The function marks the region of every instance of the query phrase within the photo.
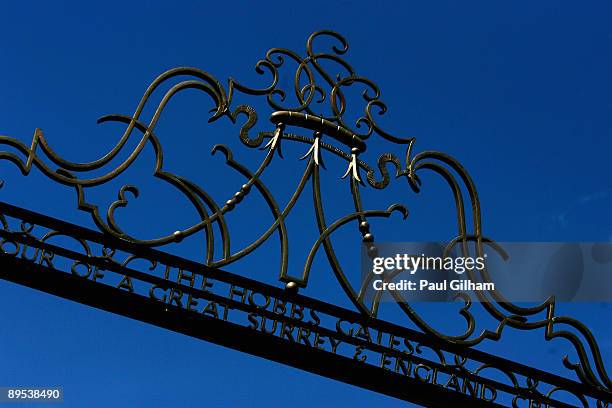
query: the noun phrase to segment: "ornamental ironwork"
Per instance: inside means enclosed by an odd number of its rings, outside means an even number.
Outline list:
[[[89,214],[98,232],[6,204],[0,204],[2,270],[0,277],[132,317],[401,398],[432,406],[467,405],[495,406],[498,393],[506,393],[512,406],[538,403],[548,406],[572,406],[555,396],[566,391],[584,406],[608,406],[612,388],[596,338],[578,319],[557,315],[554,297],[528,308],[509,301],[496,289],[458,296],[463,305],[457,317],[466,323],[461,334],[444,334],[425,320],[399,292],[393,292],[395,303],[408,321],[395,323],[379,319],[380,297],[367,301],[367,281],[353,288],[338,257],[332,239],[339,230],[355,229],[371,258],[378,253],[372,220],[397,214],[406,219],[409,207],[402,203],[393,203],[382,209],[367,208],[362,194],[385,194],[393,183],[402,183],[407,196],[427,187],[418,175],[428,171],[440,176],[450,187],[456,211],[457,229],[445,248],[482,255],[486,246],[504,252],[484,231],[478,194],[474,181],[459,162],[446,153],[434,151],[415,152],[416,138],[389,132],[377,120],[388,111],[378,85],[358,73],[344,58],[349,43],[334,31],[318,31],[308,38],[304,56],[286,48],[271,48],[255,66],[256,72],[270,81],[262,87],[251,87],[231,77],[224,84],[211,74],[197,68],[180,67],[164,72],[149,85],[133,113],[101,116],[99,123],[115,122],[126,126],[115,147],[95,161],[80,163],[63,159],[51,146],[39,128],[27,144],[15,138],[0,135],[0,159],[14,163],[25,177],[36,169],[53,181],[76,189],[76,208]],[[261,152],[260,164],[253,170],[235,159],[232,150],[224,144],[214,144],[212,155],[223,154],[228,170],[245,179],[232,196],[218,200],[202,186],[165,167],[161,140],[156,135],[158,120],[174,96],[189,89],[201,91],[213,101],[209,122],[230,121],[243,145]],[[90,199],[91,190],[114,181],[131,166],[147,146],[155,152],[154,177],[172,186],[184,196],[198,218],[191,226],[173,229],[160,236],[138,236],[119,224],[116,213],[140,195],[137,185],[122,185],[113,203],[104,209]],[[577,380],[565,378],[478,351],[473,347],[487,340],[500,341],[507,329],[540,330],[545,341],[563,339],[572,346],[578,359],[563,358],[563,364]],[[286,222],[300,197],[310,197],[318,233],[300,271],[290,270],[288,260],[291,235]],[[233,249],[227,215],[241,211],[241,205],[255,194],[264,199],[273,220],[259,237],[241,248]],[[263,178],[272,162],[283,160],[283,146],[290,143],[304,146],[301,176],[287,203],[282,207]],[[278,279],[283,289],[221,270],[253,253],[274,236],[278,244]],[[323,252],[329,268],[354,310],[338,307],[303,295],[309,284],[314,258]],[[352,210],[338,219],[328,219],[321,184],[322,177],[335,178],[349,190]],[[167,246],[194,237],[201,240],[204,253],[198,263],[159,251]],[[497,322],[495,328],[478,331],[473,307],[480,307]],[[335,361],[342,369],[353,369],[369,378],[351,378],[335,369],[317,367],[313,362]],[[364,155],[372,139],[390,150],[371,162]],[[167,87],[148,122],[142,112],[153,103],[153,93]],[[190,325],[203,324],[223,329],[225,334],[205,334]],[[344,163],[343,172],[321,171],[331,159]],[[486,269],[477,273],[469,270],[470,280],[492,282]],[[68,237],[78,244],[78,249],[51,243],[59,237]],[[234,102],[240,96],[256,98],[264,108]],[[310,362],[285,356],[293,350],[309,354]],[[488,371],[502,372],[506,382],[487,377]],[[253,336],[253,345],[240,344],[240,335]],[[289,66],[294,66],[289,83],[281,78]],[[410,388],[414,392],[396,391],[391,385]],[[406,329],[409,321],[420,330]],[[142,307],[142,313],[125,307]],[[136,146],[127,152],[129,141]]]

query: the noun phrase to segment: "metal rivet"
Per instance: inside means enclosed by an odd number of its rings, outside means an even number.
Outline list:
[[[291,292],[296,293],[298,293],[297,292],[299,288],[297,284],[298,283],[291,281],[293,282],[289,282],[285,285],[285,289]]]
[[[359,224],[359,228],[360,232],[365,233],[369,231],[369,227],[370,227],[368,222],[367,221],[363,221]]]

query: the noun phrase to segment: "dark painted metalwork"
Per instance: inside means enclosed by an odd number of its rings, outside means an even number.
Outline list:
[[[320,322],[309,326],[267,310],[213,295],[203,286],[199,289],[162,277],[132,269],[127,265],[138,258],[148,259],[152,272],[161,264],[252,290],[328,314],[335,318],[380,328],[408,340],[403,355],[411,362],[463,378],[473,379],[514,396],[513,406],[522,398],[557,406],[568,406],[552,399],[555,394],[566,389],[585,406],[609,401],[612,388],[597,342],[589,329],[576,319],[556,315],[554,297],[532,308],[509,303],[498,291],[476,292],[476,299],[467,294],[459,298],[465,303],[459,314],[467,326],[458,336],[441,333],[425,321],[398,292],[392,292],[398,306],[422,332],[412,331],[377,319],[381,298],[365,304],[365,284],[356,291],[350,284],[336,254],[331,237],[340,228],[353,223],[372,257],[377,250],[369,218],[388,218],[394,211],[406,218],[409,212],[404,205],[394,204],[383,210],[365,208],[361,196],[365,186],[384,191],[392,182],[388,167],[392,167],[396,179],[405,179],[411,190],[418,193],[423,186],[418,174],[428,170],[440,175],[451,189],[456,210],[457,234],[448,243],[447,250],[457,246],[466,256],[472,246],[480,257],[488,244],[504,254],[494,241],[484,235],[478,193],[472,178],[460,163],[445,153],[430,151],[413,154],[414,137],[396,137],[378,125],[373,115],[388,111],[377,85],[358,74],[342,57],[349,48],[345,39],[332,31],[318,31],[308,38],[305,57],[287,49],[273,47],[256,66],[256,72],[272,76],[268,86],[253,89],[229,77],[226,89],[213,75],[196,68],[174,68],[152,81],[132,115],[107,115],[98,121],[123,123],[127,127],[115,147],[94,162],[78,163],[63,159],[50,146],[38,128],[29,146],[12,137],[0,136],[0,143],[17,151],[0,151],[0,158],[13,163],[27,176],[34,166],[53,181],[76,188],[78,209],[89,213],[102,234],[1,204],[3,263],[11,267],[1,272],[4,278],[202,338],[207,336],[186,324],[194,317],[175,317],[186,325],[167,322],[152,289],[150,295],[133,301],[144,311],[130,311],[110,305],[105,299],[113,293],[98,287],[95,271],[109,270],[125,276],[116,286],[127,306],[132,300],[124,295],[138,296],[126,276],[172,292],[161,303],[176,316],[183,307],[176,294],[223,303],[256,319],[255,333],[265,318],[313,332],[315,328],[330,338],[339,338],[359,350],[374,350],[400,358],[392,346],[380,349],[380,344],[320,326]],[[208,95],[215,104],[209,122],[225,119],[241,125],[238,136],[245,146],[268,151],[255,172],[235,160],[229,147],[215,144],[212,152],[224,154],[228,166],[246,178],[244,184],[221,206],[200,185],[164,169],[162,145],[155,134],[157,122],[171,98],[186,89],[196,89]],[[195,224],[157,237],[137,238],[120,226],[115,217],[116,210],[128,205],[130,195],[137,197],[140,191],[132,184],[121,187],[114,202],[105,211],[88,201],[86,191],[114,180],[130,167],[147,144],[152,146],[156,157],[154,176],[172,185],[188,199],[200,218]],[[545,341],[562,337],[574,347],[579,361],[573,362],[566,356],[562,363],[577,376],[579,383],[485,354],[471,348],[486,339],[499,340],[507,327],[523,330],[543,329]],[[309,183],[320,238],[314,241],[301,274],[288,271],[289,236],[285,221]],[[289,142],[302,143],[310,146],[303,158],[308,159],[299,183],[285,207],[281,208],[261,177],[272,161],[281,156],[281,144]],[[230,248],[230,235],[225,216],[255,191],[262,196],[275,220],[257,240],[236,251]],[[249,255],[274,234],[278,234],[280,245],[279,280],[286,284],[285,291],[218,270]],[[417,387],[424,397],[400,395],[384,384],[396,384],[387,372],[384,357],[376,379],[354,378],[328,368],[324,370],[314,364],[341,358],[319,353],[315,343],[313,360],[303,359],[293,365],[402,398],[445,407],[443,394],[435,404],[436,392],[422,381],[405,387]],[[324,152],[346,163],[346,173],[337,176],[347,180],[354,208],[351,213],[331,222],[326,217],[322,198],[320,169]],[[331,270],[356,311],[341,309],[295,293],[308,285],[313,259],[322,247]],[[184,240],[203,231],[206,251],[201,265],[151,249]],[[273,354],[275,340],[250,334],[258,346],[241,345],[238,338],[244,331],[231,326],[236,337],[208,339],[291,364],[283,353]],[[237,93],[265,97],[274,130],[250,134],[259,119],[254,107],[247,105],[232,106]],[[33,261],[19,255],[22,245],[72,260],[69,276],[57,269],[52,259]],[[383,153],[374,166],[363,159],[369,137],[378,137],[394,149],[402,149],[402,155]],[[471,309],[475,300],[497,321],[496,329],[476,332],[476,321]],[[180,78],[164,95],[147,124],[140,117],[155,90]],[[61,234],[77,239],[84,252],[78,253],[45,242]],[[292,89],[281,89],[280,68],[291,62],[296,64]],[[483,370],[491,367],[505,373],[511,384],[493,383],[481,376]],[[112,159],[117,159],[138,132],[137,145],[122,162],[109,170]],[[91,299],[61,288],[78,286],[85,279]],[[351,123],[346,112],[351,104],[363,106],[362,115]],[[419,360],[422,347],[429,347],[440,359],[436,362]],[[319,51],[315,45],[322,36],[338,43],[328,51]],[[21,231],[11,230],[3,214],[22,219]],[[469,272],[472,281],[491,282],[488,272]],[[17,274],[11,268],[45,271],[37,283],[35,275]],[[215,260],[215,227],[221,237],[222,257]],[[337,360],[340,368],[353,370],[359,355],[347,361]],[[50,229],[41,239],[32,236],[34,224]],[[364,89],[359,100],[349,100],[347,89]],[[281,332],[281,349],[302,349],[299,340],[289,347]],[[461,405],[466,393],[458,389],[449,397]],[[116,250],[124,251],[128,256],[121,264],[113,258]],[[103,245],[100,255],[93,255],[90,241]],[[220,322],[199,316],[220,328],[230,324],[222,318]],[[470,371],[465,365],[470,359],[482,363]],[[544,394],[537,389],[542,381],[552,386]],[[342,72],[332,76],[329,64]],[[14,243],[16,254],[3,247]],[[290,106],[288,96],[292,94],[296,104]],[[304,130],[313,131],[312,137],[303,135]],[[486,401],[473,395],[470,401]],[[517,375],[525,377],[522,386]]]
[[[590,386],[426,334],[247,278],[135,244],[0,202],[0,211],[4,214],[0,231],[1,278],[86,304],[277,361],[399,398],[431,406],[504,406],[489,400],[494,395],[517,406],[527,401],[561,407],[573,406],[554,397],[561,392],[570,393],[587,407],[610,398],[607,392]],[[504,374],[505,382],[490,376],[491,371]],[[70,250],[65,238],[72,239],[76,245]]]

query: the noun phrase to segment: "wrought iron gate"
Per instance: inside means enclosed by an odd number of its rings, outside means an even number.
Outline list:
[[[225,88],[213,75],[196,68],[176,68],[163,73],[151,83],[132,115],[107,115],[98,121],[125,123],[125,130],[116,146],[98,160],[80,164],[63,159],[50,146],[39,128],[28,145],[12,137],[0,136],[0,159],[11,161],[26,177],[34,168],[56,182],[75,189],[78,209],[90,214],[97,231],[0,202],[0,278],[26,286],[398,398],[429,406],[609,406],[612,388],[597,342],[587,327],[574,318],[556,315],[554,298],[530,308],[508,302],[500,292],[492,291],[459,297],[464,304],[459,317],[467,323],[464,333],[446,336],[421,317],[401,295],[395,295],[396,306],[417,330],[379,318],[380,300],[366,301],[365,286],[353,287],[337,255],[332,239],[335,232],[352,226],[372,257],[378,253],[372,220],[398,214],[406,218],[409,210],[402,204],[393,204],[384,209],[368,209],[362,198],[364,191],[383,194],[392,183],[402,182],[414,193],[425,187],[418,175],[427,170],[441,176],[451,189],[456,210],[457,234],[449,240],[448,247],[474,243],[477,252],[494,241],[484,234],[476,185],[461,164],[446,153],[429,151],[414,154],[415,138],[397,137],[381,128],[374,116],[387,112],[378,85],[358,74],[343,57],[349,47],[345,39],[332,31],[320,31],[309,36],[304,57],[288,49],[272,48],[256,66],[257,73],[271,76],[269,85],[253,89],[230,77]],[[219,204],[203,187],[164,168],[162,145],[154,130],[162,112],[175,94],[191,88],[207,94],[215,104],[209,122],[227,120],[239,127],[238,134],[243,146],[263,150],[263,158],[255,171],[235,160],[229,147],[215,144],[212,152],[224,154],[227,166],[245,179],[233,196]],[[89,200],[88,191],[117,179],[149,145],[155,151],[154,177],[177,189],[192,206],[199,219],[190,226],[158,237],[137,238],[120,226],[115,213],[140,194],[136,185],[124,184],[106,211]],[[510,329],[541,330],[545,341],[567,341],[574,348],[578,361],[563,360],[573,380],[477,350],[476,346],[484,341],[502,341],[503,332]],[[299,198],[310,193],[319,237],[312,244],[302,271],[290,270],[288,261],[290,236],[286,222]],[[285,207],[281,207],[262,177],[273,161],[282,159],[283,144],[304,144],[304,170]],[[231,248],[227,216],[240,210],[241,203],[256,194],[263,198],[273,219],[256,240],[237,250]],[[278,243],[278,287],[223,270],[262,247],[274,235]],[[321,185],[324,157],[345,162],[345,173],[326,176],[343,180],[349,191],[353,210],[336,220],[327,219]],[[324,253],[329,270],[352,305],[352,310],[301,294],[307,291],[314,259],[319,252]],[[201,239],[205,250],[200,263],[157,250],[187,239]],[[253,133],[260,120],[253,105],[234,105],[237,95],[264,98],[272,129]],[[374,164],[364,157],[370,138],[384,141],[392,152],[382,154]],[[473,307],[482,307],[497,323],[495,328],[477,332]],[[170,84],[148,123],[142,120],[143,109],[151,103],[153,92]],[[296,64],[291,89],[282,89],[281,69],[291,63]],[[316,44],[323,36],[336,43],[329,51],[319,51]],[[134,139],[137,146],[117,165],[112,164]],[[347,112],[355,106],[363,106],[362,115],[350,122]],[[491,279],[485,271],[471,278],[485,283]],[[362,88],[361,98],[351,99],[349,89]]]

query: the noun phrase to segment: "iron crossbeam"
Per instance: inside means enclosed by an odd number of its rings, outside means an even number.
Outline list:
[[[106,257],[96,257],[36,239],[26,226],[41,226],[70,237],[74,237],[121,251],[131,255],[190,271],[214,280],[298,305],[305,305],[317,313],[347,322],[358,322],[364,326],[403,338],[420,345],[511,372],[529,379],[547,383],[579,395],[586,396],[602,401],[609,401],[609,396],[599,389],[562,377],[471,348],[462,346],[419,332],[251,279],[213,268],[159,251],[131,244],[116,238],[50,217],[0,202],[0,213],[22,221],[22,231],[0,230],[3,245],[9,242],[23,247],[23,251],[0,250],[0,278],[64,298],[191,336],[397,398],[432,407],[455,406],[503,406],[496,402],[478,398],[472,394],[422,380],[419,376],[401,375],[385,366],[366,364],[353,358],[296,341],[249,328],[226,319],[188,311],[178,303],[161,302],[153,296],[147,296],[124,290],[59,269],[27,256],[25,248],[36,248],[36,255],[40,251],[54,254],[102,270],[111,271],[165,289],[180,291],[217,304],[225,304],[228,309],[241,311],[251,316],[259,316],[280,321],[283,326],[307,331],[315,330],[321,334],[358,348],[369,349],[391,358],[402,358],[403,354],[370,341],[336,332],[324,327],[314,327],[291,316],[277,315],[272,311],[203,290],[139,271],[111,261]],[[406,357],[416,366],[435,368],[439,373],[452,376],[516,396],[523,400],[538,401],[551,406],[566,407],[571,405],[523,387],[515,387],[462,369],[458,365],[448,364],[444,361],[430,361],[414,354]]]

